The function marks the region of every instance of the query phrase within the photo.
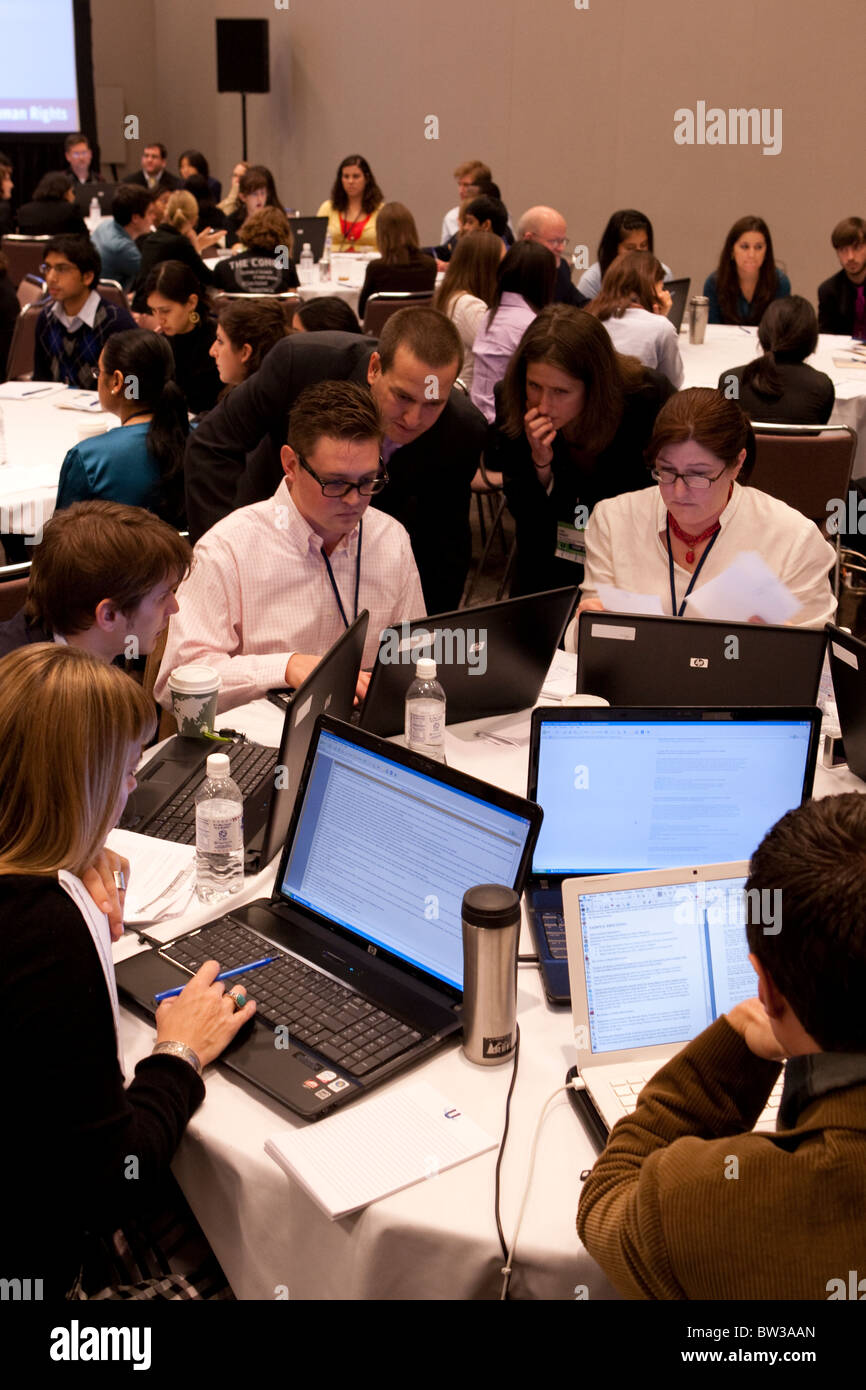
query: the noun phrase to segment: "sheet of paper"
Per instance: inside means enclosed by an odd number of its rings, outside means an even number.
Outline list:
[[[19,400],[30,399],[37,400],[64,393],[68,389],[63,383],[45,382],[36,382],[32,381],[13,381],[0,384],[0,400]]]
[[[540,696],[558,701],[574,691],[576,680],[576,654],[557,649],[555,653],[541,690]]]
[[[138,925],[158,921],[164,914],[180,912],[189,902],[194,888],[195,847],[161,840],[120,829],[113,829],[107,839],[108,847],[130,859],[130,873],[124,915],[125,925]]]
[[[92,414],[101,412],[102,408],[100,404],[97,391],[74,391],[68,390],[65,397],[53,402],[56,408],[80,411]]]
[[[605,611],[632,614],[655,615],[663,615],[662,601],[657,595],[632,593],[608,584],[598,584],[597,594],[604,606]]]
[[[758,552],[746,551],[740,553],[725,571],[697,589],[688,599],[688,612],[707,618],[734,621],[747,621],[754,616],[772,624],[785,624],[803,606],[772,571]]]
[[[332,1221],[496,1147],[496,1140],[449,1103],[446,1097],[424,1082],[417,1082],[366,1099],[310,1127],[282,1132],[266,1140],[265,1151],[306,1189]]]

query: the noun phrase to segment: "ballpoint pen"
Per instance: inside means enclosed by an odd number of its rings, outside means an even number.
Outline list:
[[[215,982],[232,978],[272,963],[275,957],[268,957],[256,961],[252,963],[236,967],[218,974]],[[178,996],[182,991],[185,985],[155,994],[154,998],[157,1003],[169,998]]]

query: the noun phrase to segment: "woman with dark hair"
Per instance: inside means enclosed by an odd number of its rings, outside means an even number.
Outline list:
[[[828,376],[806,364],[804,359],[814,352],[818,343],[818,320],[812,305],[801,296],[789,296],[772,302],[765,311],[758,330],[758,339],[764,354],[744,366],[734,368],[719,377],[718,389],[730,398],[736,399],[750,419],[765,422],[789,424],[825,424],[829,420],[835,400],[834,384]]]
[[[467,388],[471,388],[474,374],[473,347],[496,290],[498,269],[506,251],[501,239],[491,232],[479,231],[459,239],[433,300],[433,306],[451,319],[460,335],[464,348],[464,362],[460,376]]]
[[[656,485],[599,502],[586,529],[586,561],[581,608],[604,610],[596,591],[602,583],[630,592],[658,596],[665,612],[674,616],[702,616],[690,608],[689,596],[720,575],[744,552],[756,552],[801,605],[790,621],[793,625],[819,628],[832,619],[836,607],[828,577],[835,554],[814,523],[792,507],[752,487],[741,487],[754,462],[755,442],[751,425],[737,403],[708,388],[693,388],[673,395],[659,412],[646,455]],[[566,635],[566,646],[573,650],[576,620]],[[731,621],[744,615],[732,611]]]
[[[667,377],[615,352],[605,328],[593,316],[571,306],[555,304],[543,310],[526,331],[498,389],[496,427],[491,433],[487,467],[503,471],[506,497],[516,524],[517,556],[512,595],[525,594],[580,582],[586,520],[598,500],[645,486],[646,474],[643,456],[658,410],[674,389]]]
[[[202,152],[194,149],[187,149],[180,154],[178,163],[180,178],[185,181],[194,174],[198,174],[206,180],[209,186],[211,195],[211,201],[216,204],[220,201],[222,194],[220,181],[214,178],[210,174],[208,161]]]
[[[358,313],[362,319],[369,295],[382,292],[433,292],[436,276],[436,261],[421,251],[416,224],[413,215],[404,204],[396,202],[386,202],[379,208],[377,224],[378,243],[381,256],[367,265],[364,283],[359,296]]]
[[[791,295],[791,286],[787,275],[776,267],[771,236],[766,222],[760,217],[748,215],[739,219],[731,228],[724,243],[717,270],[707,277],[702,291],[709,300],[709,323],[727,323],[745,325],[759,325],[765,310],[774,299]]]
[[[338,295],[331,295],[314,298],[304,303],[295,310],[292,321],[292,329],[296,332],[309,332],[334,331],[361,334],[361,326],[356,315],[348,303]]]
[[[552,253],[539,243],[521,240],[508,250],[497,269],[497,282],[486,320],[478,331],[473,348],[474,365],[471,400],[491,424],[495,417],[494,387],[504,376],[509,361],[525,330],[540,311],[553,300],[557,262]]]
[[[280,208],[265,206],[250,216],[243,224],[239,234],[242,252],[219,262],[213,271],[214,284],[217,289],[232,293],[269,294],[284,293],[298,287],[298,275],[292,259],[293,241],[291,226],[284,212]]]
[[[663,287],[663,266],[651,252],[629,252],[616,258],[605,273],[600,294],[585,308],[605,325],[616,351],[637,357],[644,365],[662,371],[677,389],[682,385],[684,374],[676,330],[666,316],[671,306],[671,296]]]
[[[214,328],[208,317],[206,292],[189,266],[177,261],[162,261],[151,272],[144,289],[148,308],[157,321],[157,331],[167,336],[174,357],[176,380],[186,398],[188,409],[194,414],[213,408],[220,391],[220,379],[210,353],[215,334]]]
[[[208,181],[198,174],[193,174],[185,182],[184,189],[196,199],[198,213],[195,228],[197,234],[203,231],[216,230],[225,231],[227,224],[227,219],[218,206],[214,203]]]
[[[617,257],[628,252],[645,251],[652,253],[654,249],[654,240],[652,224],[646,215],[635,209],[622,209],[613,213],[607,223],[598,246],[597,261],[584,272],[577,286],[577,291],[589,301],[596,298],[600,292],[604,276]],[[670,269],[662,263],[665,281],[671,280],[673,275]]]
[[[340,163],[330,197],[320,205],[317,215],[329,217],[328,233],[331,237],[333,250],[339,252],[361,249],[377,250],[377,213],[383,202],[383,196],[366,159],[359,155],[350,155]]]
[[[266,353],[289,332],[282,303],[263,300],[251,302],[236,300],[224,304],[219,312],[215,338],[210,351],[224,386],[230,388],[241,384],[258,369]]]
[[[273,175],[265,165],[250,165],[241,176],[238,185],[238,209],[226,221],[226,245],[232,248],[239,242],[241,229],[250,218],[265,207],[276,209],[285,216],[284,210],[276,190]]]
[[[80,501],[97,499],[144,507],[178,528],[183,520],[183,457],[188,429],[186,402],[176,382],[173,354],[165,338],[147,330],[131,329],[110,336],[99,357],[97,386],[101,408],[119,418],[121,427],[82,440],[67,453],[61,469],[56,504],[58,510]]]
[[[145,286],[154,267],[163,261],[179,261],[188,266],[201,286],[210,286],[213,282],[212,274],[202,259],[202,253],[219,240],[222,234],[218,231],[196,233],[195,229],[198,218],[198,205],[192,194],[180,188],[169,195],[163,217],[154,231],[140,239],[141,264],[134,286],[133,311],[144,316],[147,312]]]
[[[69,234],[86,235],[87,229],[75,199],[72,176],[65,172],[59,171],[45,174],[40,180],[34,192],[32,201],[24,204],[19,208],[17,216],[18,233],[31,236]]]

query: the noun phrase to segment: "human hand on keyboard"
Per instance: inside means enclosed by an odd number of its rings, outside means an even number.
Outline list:
[[[252,1018],[256,1010],[255,1000],[249,999],[241,1010],[236,1010],[234,1000],[226,991],[225,982],[215,982],[220,966],[212,960],[204,963],[177,997],[162,1002],[156,1012],[157,1041],[179,1041],[195,1052],[203,1067],[216,1059],[244,1024]],[[237,981],[229,981],[232,987]]]
[[[773,1031],[767,1012],[758,998],[752,998],[737,1004],[725,1014],[727,1021],[743,1038],[752,1053],[759,1057],[773,1061],[785,1061],[785,1054]]]

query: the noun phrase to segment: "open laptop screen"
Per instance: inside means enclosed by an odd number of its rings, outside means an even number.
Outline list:
[[[540,721],[535,798],[545,811],[531,870],[536,875],[600,873],[737,861],[748,857],[773,824],[812,790],[805,784],[814,724],[807,718],[672,718],[660,711],[652,717],[624,719],[553,718]]]
[[[450,985],[462,990],[463,966],[461,910],[464,891],[479,883],[496,883],[511,886],[516,882],[531,828],[529,820],[325,730],[320,735],[280,887],[283,899],[306,907]]]
[[[589,1043],[593,1054],[682,1043],[690,1040],[733,1005],[756,994],[756,977],[747,957],[745,879],[740,877],[689,883],[676,883],[579,894],[581,939],[589,1023]]]

